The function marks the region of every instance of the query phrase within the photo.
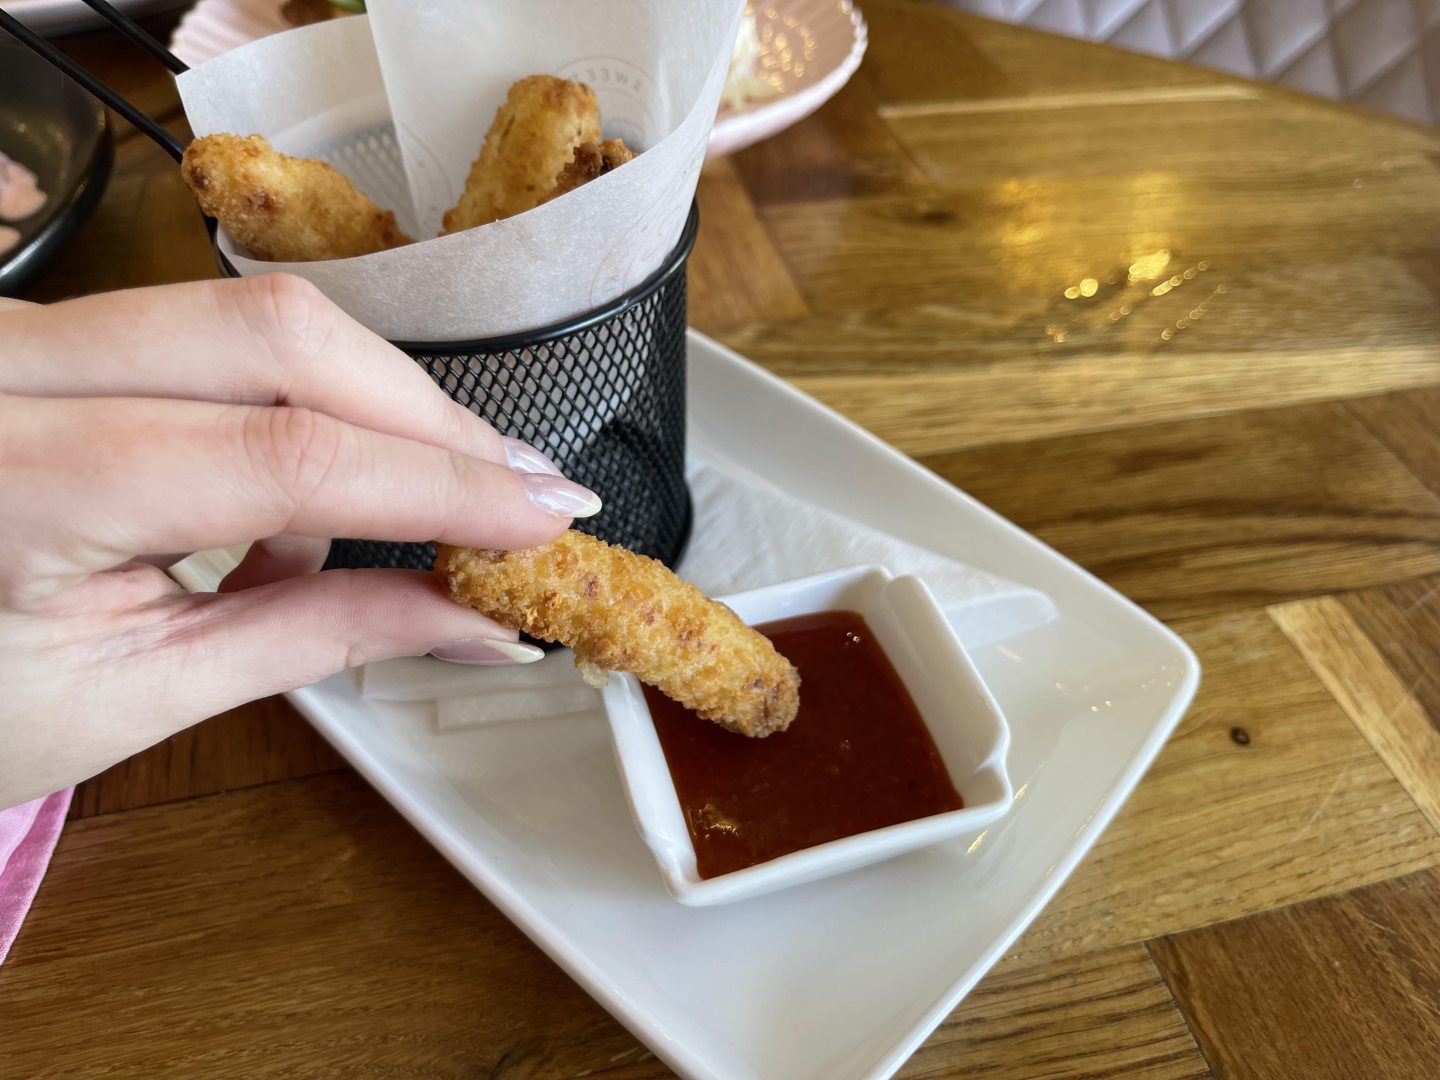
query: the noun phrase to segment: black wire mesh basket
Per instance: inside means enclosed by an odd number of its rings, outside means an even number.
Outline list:
[[[680,239],[655,274],[606,305],[565,322],[516,335],[459,342],[394,342],[430,374],[449,396],[489,422],[500,434],[516,438],[545,452],[567,477],[596,491],[605,505],[595,517],[575,521],[575,528],[674,566],[689,539],[693,510],[684,475],[686,428],[686,262],[698,230],[698,210],[693,203]],[[429,570],[436,555],[432,544],[335,539],[325,569],[382,567]],[[217,246],[217,257],[224,274],[239,276]]]
[[[393,342],[422,365],[450,396],[491,423],[500,432],[547,452],[564,474],[597,492],[605,504],[597,516],[577,522],[577,528],[674,566],[683,552],[691,527],[692,505],[684,477],[685,426],[686,263],[698,231],[698,210],[693,202],[680,239],[654,275],[608,304],[562,323],[507,337],[455,342]],[[161,124],[0,7],[0,27],[129,121],[180,163],[184,147]],[[432,544],[336,539],[325,568],[390,567],[429,569],[435,556]],[[188,68],[130,18],[103,0],[84,1],[120,32],[178,76]],[[240,276],[216,243],[216,221],[206,219],[218,263],[226,276]]]

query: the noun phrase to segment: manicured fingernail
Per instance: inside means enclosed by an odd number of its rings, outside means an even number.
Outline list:
[[[539,507],[553,514],[578,518],[590,517],[599,512],[602,505],[600,498],[592,491],[559,475],[520,473],[520,480],[529,499]]]
[[[542,649],[521,642],[477,637],[443,643],[431,650],[430,655],[451,662],[476,665],[523,664],[541,660],[545,655]]]
[[[519,440],[509,437],[501,437],[508,465],[515,471],[525,474],[539,474],[562,475],[550,458],[537,449]]]

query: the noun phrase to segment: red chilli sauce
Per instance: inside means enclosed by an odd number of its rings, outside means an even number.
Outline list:
[[[964,806],[932,738],[901,679],[859,613],[835,611],[804,615],[757,626],[801,672],[800,712],[787,730],[756,740],[737,735],[705,721],[649,686],[644,691],[695,848],[700,877],[712,878],[829,841],[960,808]]]

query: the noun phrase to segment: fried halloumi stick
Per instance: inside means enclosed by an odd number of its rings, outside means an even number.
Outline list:
[[[393,213],[379,208],[330,165],[317,159],[291,157],[273,149],[266,139],[258,135],[211,134],[192,141],[183,154],[182,174],[205,214],[218,218],[228,233],[255,258],[270,261],[312,261],[365,255],[412,242],[398,227]]]
[[[443,233],[452,233],[519,214],[544,202],[553,187],[558,173],[570,161],[573,149],[580,143],[601,141],[599,109],[595,94],[587,85],[546,75],[536,75],[518,80],[510,87],[507,97],[496,113],[479,154],[471,166],[465,188],[456,206],[445,214]]]
[[[679,579],[663,564],[572,530],[546,545],[529,550],[499,551],[439,546],[435,567],[452,598],[509,627],[574,648],[577,665],[630,672],[706,719],[746,736],[762,737],[789,727],[799,707],[799,674],[763,634],[747,626],[727,607],[704,596],[696,587]]]
[[[637,155],[620,139],[609,139],[598,145],[592,142],[581,143],[574,148],[572,160],[566,164],[555,178],[554,185],[544,201],[559,197],[634,159]]]

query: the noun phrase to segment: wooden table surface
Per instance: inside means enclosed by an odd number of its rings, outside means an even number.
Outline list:
[[[1440,1074],[1440,144],[1433,131],[1177,65],[997,25],[900,0],[863,0],[872,42],[858,77],[816,115],[775,139],[707,167],[700,191],[704,229],[691,265],[692,322],[876,432],[1155,612],[1195,647],[1205,671],[1196,704],[1119,817],[1034,926],[902,1070],[905,1077],[1429,1077]],[[221,715],[81,785],[52,867],[0,979],[0,1072],[7,1076],[653,1077],[668,1071],[539,952],[276,698]],[[122,127],[115,175],[97,214],[31,291],[34,299],[213,275],[202,226],[171,162]],[[154,66],[104,32],[64,43],[183,133],[173,88]]]

